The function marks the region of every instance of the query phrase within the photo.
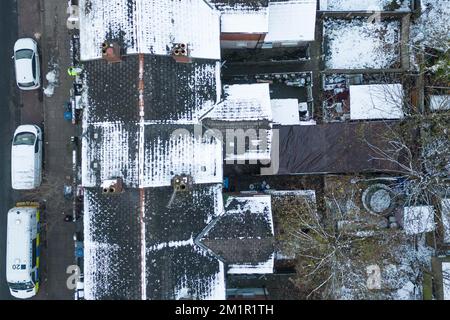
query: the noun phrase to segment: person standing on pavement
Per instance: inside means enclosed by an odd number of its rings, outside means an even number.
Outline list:
[[[83,72],[82,68],[71,66],[70,66],[67,71],[69,75],[69,76],[73,76],[75,77],[81,74],[82,70]]]

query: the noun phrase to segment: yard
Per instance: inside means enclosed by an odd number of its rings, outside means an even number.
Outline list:
[[[282,247],[284,254],[297,257],[296,268],[298,274],[291,279],[303,293],[302,299],[383,299],[406,300],[422,298],[422,282],[424,271],[429,269],[432,250],[425,245],[425,237],[414,238],[406,235],[402,230],[395,228],[388,228],[386,218],[369,213],[361,203],[361,195],[368,183],[357,177],[344,177],[327,177],[325,185],[325,210],[318,208],[306,198],[275,199],[273,206],[274,217],[278,222],[279,231],[278,242]],[[370,276],[369,271],[374,269],[379,271],[379,287],[371,288],[369,284]]]
[[[356,18],[351,20],[345,19],[326,19],[324,22],[324,41],[325,65],[327,69],[387,69],[399,67],[400,59],[400,39],[401,25],[399,21],[393,20],[378,21],[370,22],[366,19],[360,18]]]

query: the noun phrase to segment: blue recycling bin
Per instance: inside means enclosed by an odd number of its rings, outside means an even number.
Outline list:
[[[72,112],[70,111],[65,111],[64,114],[64,119],[67,121],[71,121],[72,119]]]

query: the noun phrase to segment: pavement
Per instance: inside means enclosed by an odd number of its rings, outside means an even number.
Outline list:
[[[0,39],[7,49],[0,52],[0,60],[9,72],[3,72],[0,81],[0,104],[3,110],[0,119],[0,154],[2,162],[0,175],[0,300],[11,299],[7,286],[5,273],[6,221],[7,211],[19,200],[38,200],[46,204],[46,209],[43,215],[44,222],[43,245],[41,252],[41,288],[35,299],[73,299],[73,292],[67,288],[66,282],[69,276],[66,272],[68,266],[75,264],[73,235],[75,231],[75,224],[63,221],[66,214],[72,214],[72,201],[65,199],[63,194],[64,186],[72,183],[72,150],[70,139],[78,129],[69,122],[65,121],[63,115],[63,105],[69,98],[69,91],[72,86],[72,81],[65,71],[71,64],[70,38],[66,25],[67,13],[67,1],[51,0],[1,0],[0,5]],[[10,173],[10,140],[15,129],[18,124],[37,124],[44,128],[44,179],[41,187],[37,190],[21,192],[11,190]],[[19,91],[15,85],[14,70],[11,58],[15,40],[21,37],[32,37],[38,42],[41,55],[41,68],[43,87],[38,90],[27,92]],[[48,85],[45,75],[56,65],[60,67],[59,83],[51,97],[46,97],[42,90]]]
[[[43,75],[56,68],[59,75],[59,83],[51,97],[44,96],[43,103],[45,130],[44,138],[45,160],[44,165],[45,179],[40,196],[46,203],[46,234],[45,238],[46,248],[43,259],[45,263],[43,289],[38,299],[73,299],[73,292],[67,288],[66,282],[69,275],[66,272],[68,266],[75,264],[73,235],[75,231],[75,224],[63,221],[66,214],[72,215],[72,202],[64,198],[64,185],[71,185],[72,179],[72,149],[70,141],[71,136],[75,135],[76,130],[75,126],[65,120],[63,116],[65,102],[69,99],[73,79],[68,76],[66,70],[71,64],[70,36],[66,27],[67,10],[67,1],[50,0],[40,1],[43,11],[41,18],[42,34],[41,41],[43,68]],[[48,80],[44,80],[45,87]]]

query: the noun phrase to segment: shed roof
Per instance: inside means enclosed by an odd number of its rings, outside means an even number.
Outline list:
[[[430,98],[430,107],[431,111],[450,110],[450,95],[431,95]]]
[[[405,232],[410,235],[433,231],[435,228],[434,214],[434,210],[432,206],[411,206],[404,208],[404,215],[403,219],[404,227]]]
[[[316,0],[295,0],[293,1],[288,1],[270,2],[269,9],[268,33],[265,39],[266,42],[287,42],[310,41],[315,41],[316,12],[317,2]]]
[[[442,268],[443,288],[443,296],[444,300],[450,300],[450,262],[443,262],[442,264]]]
[[[377,84],[375,85],[354,85],[350,86],[350,118],[354,120],[381,119],[401,119],[404,117],[403,108],[403,88],[401,84]]]
[[[269,14],[268,7],[269,0],[210,0],[221,13],[221,33],[268,33],[268,18]]]
[[[274,124],[287,125],[295,125],[300,124],[300,120],[299,107],[298,99],[272,99],[271,102],[272,111],[273,119]]]
[[[395,128],[396,124],[391,122],[369,122],[365,123],[338,123],[304,126],[288,126],[274,127],[279,130],[279,169],[278,174],[308,174],[315,173],[319,174],[336,173],[373,172],[380,171],[400,171],[400,167],[393,162],[375,159],[379,157],[374,148],[385,150],[389,147],[385,135]],[[272,146],[272,150],[278,150],[276,146]],[[403,161],[399,156],[398,161]]]

